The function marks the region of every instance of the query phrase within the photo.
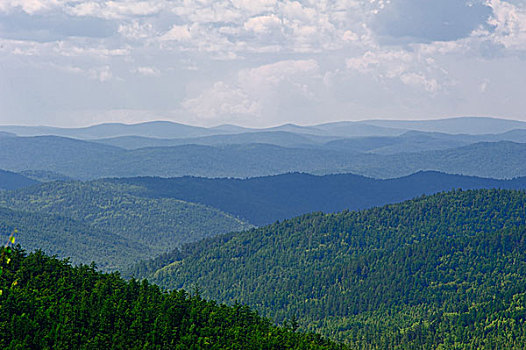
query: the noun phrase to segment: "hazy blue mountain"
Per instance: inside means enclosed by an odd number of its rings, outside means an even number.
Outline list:
[[[347,172],[355,173],[377,178],[389,178],[407,175],[422,170],[434,170],[454,174],[459,174],[492,178],[512,178],[526,175],[526,144],[504,141],[499,142],[482,142],[452,149],[388,155],[360,155],[361,160],[347,168]]]
[[[38,136],[34,137],[20,137],[0,138],[0,169],[5,165],[5,169],[19,172],[27,170],[41,170],[59,173],[75,178],[83,178],[96,177],[101,174],[115,173],[111,168],[117,167],[124,154],[124,150],[116,147],[68,138],[53,136]]]
[[[134,136],[164,138],[179,138],[198,137],[216,135],[261,132],[273,132],[277,131],[302,134],[339,137],[398,136],[410,130],[456,134],[486,134],[507,132],[514,129],[526,129],[526,122],[494,118],[478,117],[460,117],[443,119],[418,121],[384,120],[348,121],[336,122],[307,126],[287,124],[266,128],[249,128],[232,125],[222,125],[210,128],[198,127],[167,121],[157,121],[134,124],[108,123],[78,128],[64,128],[41,126],[32,126],[0,125],[0,132],[16,134],[20,136],[34,136],[51,135],[87,139],[111,138],[123,136]]]
[[[516,129],[500,134],[492,134],[484,135],[481,137],[484,139],[479,141],[509,141],[521,143],[526,143],[526,129]]]
[[[434,120],[409,120],[405,121],[397,120],[368,120],[360,122],[364,124],[387,128],[393,128],[411,130],[438,132],[454,134],[482,134],[501,133],[516,129],[526,129],[526,122],[521,121],[484,117],[457,117],[455,118],[450,118]]]
[[[207,177],[249,177],[271,175],[290,172],[302,172],[318,174],[345,173],[353,173],[378,178],[388,178],[404,176],[422,170],[431,170],[468,175],[497,178],[510,178],[526,175],[526,144],[508,142],[478,143],[458,148],[434,151],[388,155],[318,148],[293,148],[264,144],[248,144],[213,146],[195,145],[143,148],[135,150],[127,150],[117,147],[90,142],[53,136],[42,136],[38,137],[0,137],[0,168],[11,171],[41,170],[54,172],[78,179],[91,179],[105,177],[159,176],[170,177],[189,175]]]
[[[136,149],[150,147],[167,147],[191,144],[217,146],[239,144],[262,143],[285,147],[316,148],[356,152],[362,152],[382,154],[389,154],[448,149],[486,141],[509,141],[526,143],[526,129],[517,129],[505,133],[497,134],[472,135],[464,134],[449,134],[434,132],[408,131],[396,136],[378,136],[356,137],[322,136],[311,134],[304,134],[285,131],[277,131],[247,132],[231,134],[169,139],[134,136],[124,136],[111,138],[91,140],[96,142],[128,149]]]
[[[166,121],[156,121],[134,124],[110,123],[100,124],[88,127],[74,128],[65,128],[38,126],[0,126],[0,130],[17,134],[19,136],[36,136],[51,135],[84,139],[105,138],[123,136],[132,136],[155,137],[169,138],[192,137],[223,133],[219,130],[211,131],[206,128],[192,126]]]
[[[75,179],[56,172],[51,171],[39,170],[26,170],[20,172],[20,174],[29,178],[40,182],[63,181],[71,181],[75,180]]]
[[[11,190],[38,184],[39,182],[29,178],[23,175],[8,171],[2,170],[0,168],[0,190]]]
[[[353,137],[384,136],[398,136],[410,129],[387,127],[369,124],[363,122],[343,121],[341,122],[335,122],[317,125],[313,126],[317,129],[321,130],[328,135],[337,136],[346,138]]]
[[[2,131],[0,131],[0,137],[11,137],[16,136],[16,134],[8,132]]]
[[[263,132],[248,132],[236,134],[215,135],[209,136],[167,139],[157,138],[151,138],[136,136],[125,136],[113,138],[92,140],[101,143],[128,149],[136,149],[150,147],[166,147],[191,144],[202,145],[224,145],[241,144],[260,143],[269,144],[286,147],[317,147],[329,141],[336,139],[336,137],[294,133],[283,131],[265,131]]]
[[[292,124],[287,124],[266,128],[248,128],[231,125],[223,125],[209,128],[192,126],[168,121],[154,121],[134,124],[110,123],[100,124],[87,127],[75,128],[65,128],[41,126],[20,126],[12,125],[4,126],[0,125],[0,131],[21,136],[46,136],[50,135],[83,139],[89,139],[112,138],[124,136],[134,136],[160,138],[179,138],[198,137],[228,134],[274,132],[284,132],[309,135],[346,137],[357,136],[386,135],[400,135],[404,130],[393,129],[352,122],[344,122],[338,125],[310,126],[303,126]]]
[[[215,179],[191,177],[171,178],[155,178],[149,177],[114,179],[109,181],[139,186],[145,190],[141,194],[155,198],[173,198],[206,204],[245,219],[254,225],[262,225],[310,212],[322,211],[327,213],[340,211],[345,209],[356,210],[403,201],[424,194],[430,194],[459,188],[466,189],[489,188],[514,189],[526,189],[526,177],[509,180],[499,180],[431,172],[420,172],[406,177],[384,180],[380,180],[349,174],[318,176],[296,173],[245,179],[237,179],[221,178]]]
[[[454,135],[439,133],[412,131],[408,131],[398,136],[390,137],[360,137],[335,140],[328,142],[324,145],[325,148],[338,150],[360,152],[383,154],[390,154],[439,150],[459,147],[486,140],[483,138],[479,138],[469,135]]]
[[[241,133],[253,131],[254,129],[239,126],[231,124],[222,124],[217,126],[209,128],[211,130],[216,130],[221,132],[222,133],[232,134],[237,133]]]

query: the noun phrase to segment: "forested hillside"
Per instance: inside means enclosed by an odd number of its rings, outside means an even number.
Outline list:
[[[147,259],[152,257],[149,249],[142,244],[106,230],[99,229],[65,216],[15,210],[0,207],[0,238],[2,242],[7,241],[7,234],[18,228],[17,238],[26,249],[31,251],[39,249],[58,256],[70,258],[74,264],[95,262],[98,267],[104,270],[112,270],[119,269],[134,263],[139,259]]]
[[[50,254],[56,254],[61,257],[71,257],[74,262],[89,263],[93,260],[104,268],[121,268],[132,260],[155,256],[171,249],[183,243],[191,242],[216,234],[242,230],[251,226],[227,213],[199,204],[168,198],[155,199],[142,197],[136,194],[140,188],[136,186],[113,184],[102,182],[53,182],[14,191],[0,192],[0,207],[9,208],[0,219],[0,224],[8,222],[12,225],[24,225],[20,229],[23,247],[30,250],[40,248]],[[56,236],[62,231],[68,233],[61,240]],[[101,245],[108,248],[97,253]]]
[[[141,195],[153,198],[174,198],[192,202],[202,203],[243,218],[255,225],[262,225],[310,212],[321,211],[327,213],[341,211],[345,209],[356,210],[403,201],[424,194],[428,194],[455,189],[497,188],[506,189],[526,189],[526,177],[509,180],[501,180],[454,175],[428,171],[416,173],[407,177],[383,180],[373,179],[351,174],[344,174],[320,176],[296,173],[273,176],[243,179],[221,178],[212,179],[192,177],[170,178],[158,178],[148,177],[115,179],[107,180],[115,183],[139,186],[142,190]]]
[[[204,300],[197,294],[191,295],[182,290],[165,293],[157,286],[133,280],[126,283],[118,274],[103,274],[88,266],[72,267],[67,263],[37,252],[27,255],[16,248],[10,256],[9,265],[1,254],[0,271],[0,348],[5,349],[206,349],[340,349],[344,348],[315,335],[296,332],[293,322],[289,327],[277,327],[247,307],[239,305],[227,306]]]
[[[297,316],[303,329],[314,329],[364,349],[373,347],[410,349],[423,348],[521,348],[526,341],[526,245],[526,193],[502,190],[475,190],[444,193],[364,211],[333,214],[314,213],[239,234],[230,234],[183,246],[181,250],[135,267],[135,273],[168,288],[178,288],[199,285],[205,296],[231,303],[237,300],[248,304],[275,320],[280,321]]]

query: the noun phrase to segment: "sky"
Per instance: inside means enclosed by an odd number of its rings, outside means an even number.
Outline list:
[[[391,119],[430,119],[459,116],[490,116],[526,120],[526,0],[315,0],[309,1],[249,0],[0,0],[0,124],[82,126],[105,122],[133,123],[151,120],[168,120],[195,125],[212,126],[223,124],[263,127],[287,123],[306,125],[342,120]]]

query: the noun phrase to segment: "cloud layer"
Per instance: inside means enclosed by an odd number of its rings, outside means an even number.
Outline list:
[[[234,0],[87,0],[2,0],[0,4],[0,123],[75,125],[106,121],[133,121],[160,118],[206,125],[229,123],[260,126],[291,122],[307,124],[332,120],[378,118],[424,118],[451,115],[490,115],[525,119],[526,101],[521,97],[526,91],[526,0],[326,0],[322,1]]]

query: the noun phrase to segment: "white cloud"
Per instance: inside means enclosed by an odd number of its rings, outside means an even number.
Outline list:
[[[100,82],[105,82],[110,80],[114,77],[113,76],[112,72],[109,66],[100,66],[102,67],[98,67],[89,69],[87,73],[89,78],[94,80],[98,80]]]
[[[259,14],[263,12],[268,12],[273,10],[277,4],[277,0],[231,0],[234,7],[245,13],[249,16],[253,16]]]
[[[418,88],[422,88],[431,93],[435,93],[439,90],[440,86],[436,79],[428,78],[424,74],[418,73],[408,72],[410,73],[404,73],[400,75],[400,79],[405,85],[413,86]]]
[[[160,40],[165,41],[175,40],[176,41],[187,41],[191,39],[192,35],[188,26],[186,25],[174,25],[171,29],[160,37]]]
[[[143,76],[150,77],[159,77],[161,74],[160,70],[154,67],[142,66],[140,67],[138,67],[135,69],[131,71],[133,72]]]
[[[185,100],[181,105],[188,111],[204,118],[217,118],[227,115],[239,115],[258,116],[275,107],[268,104],[273,100],[277,94],[284,92],[278,88],[283,84],[287,84],[288,94],[298,94],[310,97],[309,85],[312,81],[321,79],[318,73],[319,67],[317,61],[312,60],[288,60],[239,71],[234,81],[230,83],[222,81],[214,83],[212,87],[206,90],[198,96]]]
[[[268,33],[274,30],[279,30],[282,24],[280,19],[274,15],[264,16],[254,17],[247,20],[244,24],[245,30],[251,31],[258,34],[264,33]]]
[[[493,40],[508,49],[521,50],[526,50],[526,3],[521,7],[516,6],[508,2],[500,0],[488,0],[487,3],[493,10],[493,16],[489,19],[489,24],[495,27],[494,32],[491,36]]]
[[[4,12],[8,13],[16,9],[20,9],[25,12],[29,14],[33,14],[47,11],[59,6],[64,3],[64,1],[54,0],[2,0],[0,3],[0,12]]]
[[[124,37],[128,39],[135,40],[142,40],[146,39],[151,38],[157,35],[151,23],[141,23],[135,20],[130,23],[124,23],[119,25],[118,29],[118,33]]]
[[[85,103],[79,91],[95,85],[100,98],[93,98],[93,108],[163,108],[175,110],[184,106],[185,115],[219,118],[229,115],[257,116],[262,119],[302,115],[304,106],[320,105],[320,119],[332,112],[351,110],[347,101],[352,99],[355,113],[384,111],[375,105],[389,105],[389,113],[406,113],[410,107],[418,114],[424,104],[431,111],[451,111],[462,103],[473,108],[473,114],[485,107],[493,112],[513,110],[510,106],[521,105],[522,98],[509,97],[526,92],[526,83],[521,82],[526,48],[526,3],[522,0],[473,0],[474,7],[465,6],[465,0],[424,1],[414,0],[136,0],[0,0],[0,72],[3,80],[10,76],[18,99],[9,91],[0,90],[0,105],[34,105],[34,112],[41,107],[32,101],[45,100],[46,92],[33,91],[34,99],[28,101],[23,82],[29,71],[35,78],[35,91],[40,80],[53,82],[58,74],[74,87],[60,93],[69,95],[70,104]],[[161,77],[146,88],[144,77]],[[0,111],[0,115],[16,115],[17,108]],[[108,102],[107,95],[110,88],[115,92],[115,101]],[[431,8],[445,10],[438,16],[432,11],[419,11]],[[445,27],[455,27],[449,32],[441,32]],[[523,109],[517,107],[515,113],[523,115]],[[455,19],[451,26],[444,19]],[[137,98],[128,98],[135,93]]]
[[[152,15],[158,13],[163,8],[162,4],[155,1],[144,1],[123,0],[119,1],[109,1],[97,2],[93,1],[83,2],[66,8],[68,13],[75,16],[88,16],[109,19],[122,19],[131,17]]]
[[[101,59],[105,59],[110,57],[121,56],[128,56],[130,53],[130,48],[117,48],[95,47],[85,47],[74,45],[69,44],[71,43],[59,42],[55,45],[53,51],[61,56],[70,57],[91,57]]]
[[[296,79],[304,75],[312,76],[318,72],[319,66],[317,61],[313,59],[307,60],[287,60],[261,66],[256,68],[241,70],[238,74],[238,80],[243,87],[247,88],[251,87],[253,88],[274,87],[283,81]]]
[[[446,70],[437,66],[435,60],[431,57],[425,55],[418,51],[414,52],[410,52],[405,50],[377,50],[375,51],[368,51],[361,56],[350,58],[346,60],[346,65],[347,69],[371,76],[378,80],[399,80],[404,84],[416,88],[422,89],[430,93],[435,93],[444,88],[450,83]]]
[[[256,101],[251,100],[247,93],[240,88],[231,86],[223,82],[216,82],[212,87],[196,97],[185,100],[182,104],[183,108],[192,113],[202,118],[213,119],[224,116],[228,116],[240,114],[258,116],[261,112],[261,105]]]

